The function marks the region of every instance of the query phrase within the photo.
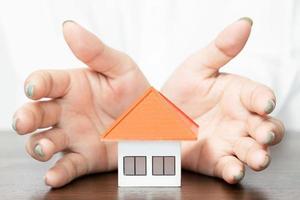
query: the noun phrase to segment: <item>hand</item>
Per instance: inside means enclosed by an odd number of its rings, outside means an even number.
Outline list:
[[[230,25],[226,28],[205,48],[197,52],[186,60],[173,74],[163,87],[162,92],[199,124],[199,133],[197,142],[187,142],[183,143],[182,162],[183,168],[212,176],[216,176],[222,178],[229,183],[238,183],[244,176],[245,164],[254,170],[259,171],[267,167],[270,162],[269,146],[280,142],[284,133],[284,125],[278,120],[267,115],[273,111],[275,104],[275,96],[271,89],[263,85],[240,76],[219,72],[219,69],[227,63],[241,51],[245,44],[250,34],[252,23],[250,19],[244,18]]]
[[[90,173],[107,171],[116,169],[117,165],[117,152],[115,143],[100,142],[100,134],[138,97],[150,86],[136,64],[126,55],[105,45],[94,35],[73,22],[69,21],[64,23],[63,30],[65,39],[70,48],[78,59],[87,64],[89,68],[76,69],[72,70],[44,70],[35,72],[28,77],[25,83],[25,92],[27,96],[36,101],[26,104],[17,111],[13,119],[13,126],[19,134],[29,134],[41,128],[48,128],[48,129],[32,135],[28,141],[26,147],[28,153],[37,160],[42,161],[48,161],[55,153],[64,152],[63,157],[46,173],[45,180],[46,184],[53,187],[59,187],[64,185],[79,176]],[[51,99],[42,101],[40,100],[45,97]]]

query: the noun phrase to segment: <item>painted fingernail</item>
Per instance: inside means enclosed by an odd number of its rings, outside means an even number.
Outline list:
[[[235,175],[234,178],[234,179],[238,182],[242,180],[245,174],[244,171],[240,171],[239,174]]]
[[[32,83],[28,83],[25,88],[25,92],[27,97],[31,98],[33,96],[34,92],[34,85]]]
[[[274,100],[269,100],[267,103],[267,107],[266,105],[264,112],[265,110],[265,113],[269,114],[274,110],[275,106],[276,105]]]
[[[244,20],[248,22],[249,22],[249,23],[252,27],[253,23],[253,20],[249,17],[243,17],[238,20]]]
[[[12,120],[12,126],[13,130],[17,132],[17,123],[19,119],[14,117]]]
[[[69,22],[72,23],[77,23],[75,21],[71,20],[66,20],[62,23],[62,27],[63,26],[67,23]]]
[[[44,182],[47,183],[47,176],[45,174],[43,177]]]
[[[266,139],[265,144],[270,144],[274,141],[275,137],[275,134],[272,132],[268,132],[267,135]]]
[[[266,155],[265,158],[265,160],[261,166],[263,168],[269,167],[267,166],[269,165],[271,161],[271,157],[268,155]]]
[[[44,157],[45,155],[40,144],[37,144],[34,148],[34,150],[35,154],[39,156],[40,157]]]

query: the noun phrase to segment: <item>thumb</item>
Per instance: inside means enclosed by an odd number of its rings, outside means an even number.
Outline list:
[[[199,71],[199,69],[204,76],[208,77],[214,74],[223,66],[236,56],[244,47],[249,37],[251,31],[252,23],[253,23],[250,18],[244,17],[235,22],[228,26],[221,32],[218,35],[208,46],[195,53],[186,60],[184,64],[185,67],[190,67],[192,70]]]
[[[123,53],[107,46],[99,39],[92,33],[88,31],[82,27],[78,24],[72,21],[65,21],[63,24],[63,32],[65,40],[71,50],[77,58],[86,64],[91,68],[96,71],[108,77],[113,78],[122,75],[131,70],[138,67],[137,66],[130,57]]]

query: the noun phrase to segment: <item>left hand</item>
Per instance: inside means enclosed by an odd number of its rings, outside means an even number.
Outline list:
[[[173,74],[163,87],[162,92],[169,98],[180,108],[195,120],[199,125],[199,131],[198,140],[194,142],[183,142],[182,162],[183,168],[205,174],[222,178],[229,183],[237,183],[243,178],[245,169],[245,164],[254,170],[258,171],[266,168],[270,162],[269,146],[279,143],[283,137],[284,131],[284,126],[278,119],[268,116],[274,109],[276,100],[273,92],[270,88],[241,76],[219,72],[219,69],[227,63],[239,53],[245,45],[250,33],[252,25],[252,21],[244,18],[230,25],[226,28],[205,48],[197,52],[186,60]]]

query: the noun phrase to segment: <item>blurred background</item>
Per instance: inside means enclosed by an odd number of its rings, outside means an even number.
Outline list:
[[[277,107],[273,114],[283,120],[288,130],[300,130],[300,123],[296,123],[300,117],[300,76],[299,72],[300,62],[300,1],[292,0],[228,0],[224,1],[216,0],[129,0],[125,1],[111,0],[68,0],[0,0],[0,126],[0,130],[11,130],[11,117],[15,110],[27,101],[23,91],[23,83],[26,77],[35,70],[52,68],[63,69],[81,67],[86,67],[74,57],[64,41],[62,33],[62,23],[66,20],[74,20],[99,36],[101,40],[110,46],[125,52],[131,56],[138,64],[152,85],[159,89],[176,67],[189,55],[209,43],[225,26],[242,17],[247,16],[253,19],[254,23],[251,36],[244,50],[240,55],[226,66],[223,71],[239,74],[267,85],[274,89],[277,96]]]

